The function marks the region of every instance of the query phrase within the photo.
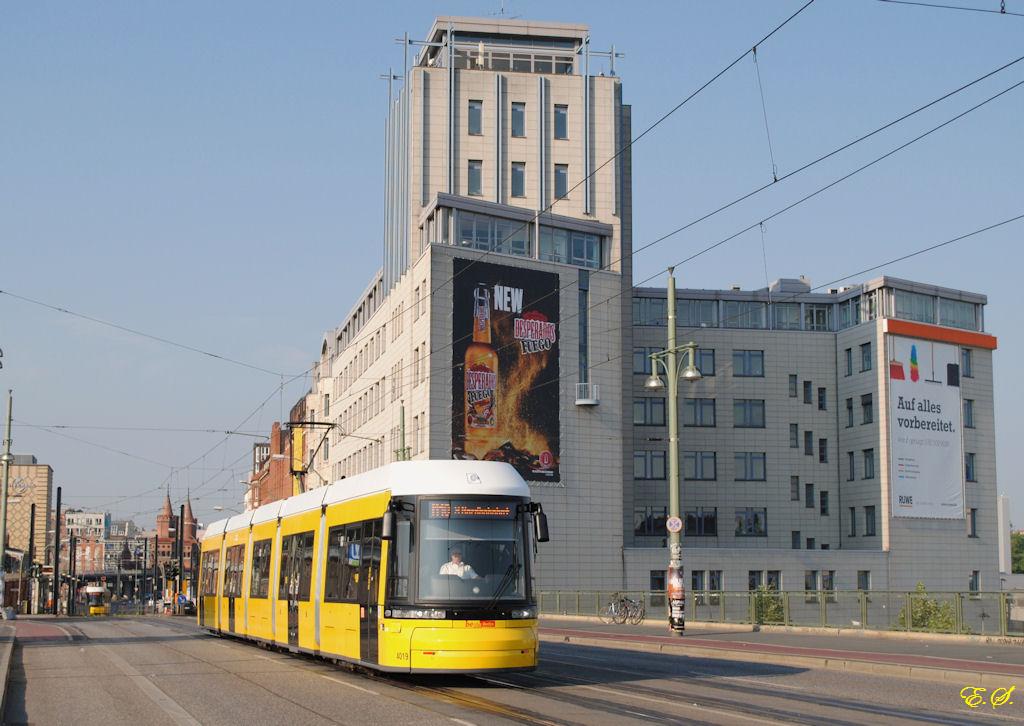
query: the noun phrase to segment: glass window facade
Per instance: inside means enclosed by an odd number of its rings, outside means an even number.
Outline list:
[[[766,481],[766,456],[765,452],[737,452],[735,455],[735,480],[740,481]]]
[[[760,350],[733,350],[733,375],[739,377],[764,377],[764,353]]]
[[[767,517],[765,508],[745,508],[735,510],[735,536],[740,537],[767,537]]]
[[[677,324],[687,327],[716,327],[718,322],[718,301],[711,300],[679,299],[677,303]]]
[[[482,101],[478,100],[469,100],[468,105],[468,133],[471,135],[482,135]]]
[[[526,166],[525,162],[512,162],[511,167],[511,190],[510,192],[512,197],[525,197],[525,188],[526,182],[525,178],[526,172]]]
[[[684,479],[691,480],[703,480],[708,481],[716,479],[716,452],[710,451],[684,451],[682,456],[683,464],[683,473]]]
[[[894,291],[895,303],[895,317],[902,319],[935,324],[935,298],[931,296],[897,289]]]
[[[467,192],[469,195],[478,196],[482,195],[482,161],[478,160],[469,160],[467,166]]]
[[[511,133],[512,137],[525,137],[525,126],[526,104],[521,102],[513,102],[511,105]]]
[[[833,307],[831,304],[813,304],[809,303],[805,304],[804,327],[806,330],[817,331],[829,331],[833,329],[832,311]]]
[[[979,330],[977,311],[977,305],[970,303],[939,298],[939,312],[941,325],[971,330]]]
[[[458,217],[458,238],[460,246],[469,247],[479,250],[492,251],[520,256],[531,256],[530,227],[528,223],[459,210]]]
[[[711,398],[688,398],[684,400],[684,426],[697,427],[716,427],[716,412],[715,399]]]
[[[603,258],[603,238],[587,233],[556,228],[542,225],[540,229],[540,260],[558,262],[596,269],[601,269]],[[655,322],[636,324],[659,324]],[[665,300],[661,298],[661,304],[665,305]],[[663,318],[660,324],[664,324]]]
[[[766,303],[754,301],[735,301],[729,300],[723,302],[723,314],[722,325],[726,328],[743,328],[762,329],[766,327]]]
[[[779,330],[801,330],[800,311],[800,303],[775,303],[772,306],[773,328]]]
[[[554,139],[568,139],[568,105],[555,105],[554,110]]]
[[[684,521],[685,525],[684,532],[685,536],[717,536],[717,508],[713,507],[699,508],[692,510],[688,510],[684,512]]]
[[[554,164],[554,193],[556,198],[561,199],[567,197],[568,191],[568,165],[564,164]]]

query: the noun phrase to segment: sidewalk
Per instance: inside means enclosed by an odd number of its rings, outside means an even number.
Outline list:
[[[670,634],[665,623],[651,620],[642,625],[605,625],[596,619],[543,617],[540,624],[541,640],[556,642],[573,642],[592,646],[654,651],[697,657],[752,661],[866,672],[877,674],[960,682],[964,685],[1001,685],[1024,679],[1024,642],[1019,645],[979,642],[944,642],[936,638],[873,638],[854,635],[737,631],[733,629],[716,628],[713,624],[689,625],[684,636]]]

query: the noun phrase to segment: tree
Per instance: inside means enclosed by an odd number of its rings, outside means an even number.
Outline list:
[[[1011,554],[1012,564],[1011,571],[1015,574],[1024,574],[1024,532],[1013,532],[1011,535]]]
[[[953,632],[956,628],[956,615],[954,602],[947,600],[941,601],[937,598],[929,597],[923,582],[919,581],[911,598],[911,628],[917,630],[925,630],[935,632]],[[906,607],[904,606],[898,614],[898,621],[900,629],[906,629]]]

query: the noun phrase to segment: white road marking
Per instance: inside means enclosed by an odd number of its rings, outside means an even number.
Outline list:
[[[148,678],[137,670],[129,663],[106,646],[97,646],[96,648],[121,670],[139,689],[175,723],[190,726],[200,726],[200,722],[193,718],[184,708],[165,693]]]
[[[459,724],[462,726],[477,726],[475,723],[468,721],[452,717],[450,717],[450,720],[455,723]]]
[[[73,641],[73,635],[66,629],[60,625],[55,623],[50,624],[58,629],[63,632],[68,641]]]
[[[519,685],[481,676],[474,676],[478,680],[508,688],[518,689],[522,689],[523,687]]]
[[[376,691],[369,689],[326,675],[321,675],[322,678],[359,691],[372,695],[381,695]]]

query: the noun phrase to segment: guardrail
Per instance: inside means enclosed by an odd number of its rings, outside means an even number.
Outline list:
[[[755,591],[699,591],[686,593],[686,620],[700,622],[839,628],[1024,637],[1024,592],[928,592],[923,590],[907,591],[780,591],[762,589]],[[617,593],[645,601],[648,621],[666,614],[667,600],[664,591],[541,591],[537,597],[541,614],[595,616]]]

